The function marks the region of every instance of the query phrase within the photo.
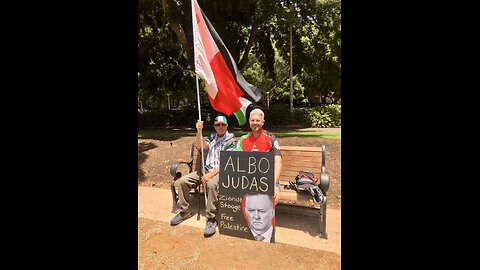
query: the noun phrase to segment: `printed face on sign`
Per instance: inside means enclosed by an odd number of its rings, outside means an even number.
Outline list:
[[[245,212],[247,216],[248,220],[250,224],[250,228],[260,234],[264,233],[270,228],[272,224],[272,220],[274,213],[271,196],[264,194],[257,194],[253,195],[246,195],[245,200]]]

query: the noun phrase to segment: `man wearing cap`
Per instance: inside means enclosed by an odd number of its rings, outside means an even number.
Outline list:
[[[249,117],[249,124],[252,132],[240,137],[236,146],[236,151],[242,151],[249,152],[253,151],[268,152],[272,151],[275,157],[274,178],[275,182],[274,205],[277,205],[279,199],[280,187],[279,179],[282,166],[282,161],[280,147],[277,139],[272,133],[267,131],[262,128],[265,122],[264,117],[264,112],[258,108],[251,111]]]
[[[181,210],[171,221],[171,225],[177,225],[192,216],[191,212],[189,211],[190,191],[193,185],[198,185],[199,183],[206,184],[206,190],[208,198],[207,202],[206,211],[207,222],[204,232],[204,236],[210,236],[214,234],[216,230],[216,222],[215,218],[218,204],[220,160],[220,151],[235,149],[235,141],[234,134],[227,132],[228,124],[225,116],[217,116],[214,121],[214,127],[216,132],[205,138],[205,143],[208,147],[208,152],[207,157],[204,163],[205,167],[205,173],[203,176],[201,171],[195,171],[183,176],[179,179],[175,181],[174,185],[178,190],[178,205]],[[196,126],[197,132],[195,142],[195,148],[200,151],[200,134],[203,127],[203,121],[197,121]]]

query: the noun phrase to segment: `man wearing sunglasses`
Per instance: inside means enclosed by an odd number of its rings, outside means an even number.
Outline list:
[[[206,211],[207,223],[203,234],[207,237],[215,234],[217,225],[215,217],[218,206],[220,151],[229,150],[233,150],[236,148],[234,134],[227,132],[228,124],[225,116],[217,116],[214,121],[214,127],[216,132],[205,138],[204,146],[208,145],[208,153],[205,162],[205,173],[203,176],[201,171],[195,171],[183,176],[179,179],[175,181],[175,186],[178,190],[178,205],[181,210],[171,221],[171,225],[177,225],[192,216],[191,212],[189,211],[190,191],[193,185],[198,185],[199,183],[206,184],[206,190],[208,198],[207,202]],[[201,146],[200,141],[201,138],[200,133],[203,128],[203,121],[197,121],[196,126],[197,132],[195,142],[195,148],[199,151]]]

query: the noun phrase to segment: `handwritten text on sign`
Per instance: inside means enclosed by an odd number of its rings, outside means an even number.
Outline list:
[[[273,153],[265,152],[220,151],[219,198],[219,206],[217,219],[220,234],[222,234],[251,239],[252,237],[242,209],[242,200],[245,194],[267,194],[272,197],[274,193],[274,158]]]

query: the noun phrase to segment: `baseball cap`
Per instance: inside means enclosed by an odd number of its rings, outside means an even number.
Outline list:
[[[217,123],[222,122],[226,124],[228,124],[227,120],[225,116],[218,116],[214,119],[215,123]]]

